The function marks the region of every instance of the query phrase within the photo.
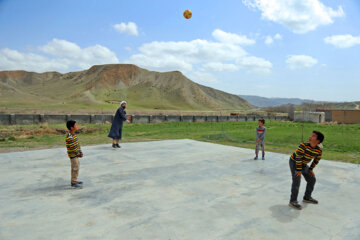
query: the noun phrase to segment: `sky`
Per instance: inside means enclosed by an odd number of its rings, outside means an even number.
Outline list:
[[[62,73],[84,70],[99,64],[130,63],[149,70],[162,72],[179,71],[194,82],[234,94],[311,99],[323,101],[360,101],[360,1],[356,0],[226,0],[198,1],[154,0],[63,0],[59,1],[37,0],[0,0],[0,70],[22,70],[38,72],[57,71]],[[189,8],[193,14],[191,19],[184,19],[183,11]]]

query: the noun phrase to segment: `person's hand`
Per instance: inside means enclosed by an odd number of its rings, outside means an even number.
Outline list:
[[[79,157],[82,158],[83,157],[83,153],[81,152]]]
[[[131,121],[127,120],[127,123],[130,124],[130,122]]]
[[[259,137],[256,141],[258,144],[260,142],[260,138]]]
[[[315,177],[315,175],[313,171],[314,170],[309,170],[310,175],[313,177]]]
[[[300,171],[296,171],[295,177],[296,176],[297,177],[301,177],[302,172]]]

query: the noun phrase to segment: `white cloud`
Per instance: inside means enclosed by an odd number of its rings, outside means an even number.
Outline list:
[[[278,32],[276,35],[275,33],[274,39],[279,40],[283,39],[282,38],[282,37]]]
[[[194,81],[200,83],[210,84],[214,84],[219,82],[215,76],[207,72],[199,71],[197,71],[190,74],[189,73],[189,78]]]
[[[241,47],[237,45],[214,42],[210,42],[206,40],[197,39],[187,42],[153,42],[142,45],[139,49],[141,52],[130,57],[129,61],[142,66],[156,69],[157,70],[178,70],[186,72],[193,70],[193,65],[210,62],[219,62],[228,61],[245,56],[246,52]]]
[[[269,73],[272,67],[272,63],[262,58],[252,56],[248,56],[238,60],[237,63],[240,66],[244,68],[250,69],[251,71],[265,73]]]
[[[77,44],[64,40],[54,39],[44,46],[38,47],[39,51],[46,54],[45,55],[37,53],[25,53],[6,48],[0,50],[0,70],[23,70],[40,72],[49,71],[56,71],[65,72],[73,69],[80,70],[89,68],[93,65],[100,64],[118,63],[119,61],[114,52],[103,46],[99,45],[92,46],[85,48],[80,48]]]
[[[69,60],[64,58],[50,59],[46,57],[37,54],[29,53],[23,53],[16,50],[5,48],[0,50],[0,70],[23,70],[39,72],[52,71],[59,71],[61,72],[66,70],[69,68],[70,62]]]
[[[267,36],[265,40],[265,44],[269,45],[273,43],[274,41],[272,37],[271,36]]]
[[[128,22],[127,24],[123,22],[119,24],[116,24],[113,26],[117,31],[121,33],[125,33],[130,35],[134,35],[137,36],[138,34],[138,29],[136,23],[132,22]]]
[[[289,68],[293,70],[296,69],[305,68],[309,68],[317,64],[318,62],[318,60],[310,56],[302,55],[291,55],[287,58],[286,62]]]
[[[217,29],[213,31],[212,36],[217,40],[220,42],[225,43],[235,44],[244,45],[251,45],[255,44],[255,40],[247,38],[246,36],[243,36],[232,33],[225,32],[219,29]]]
[[[261,58],[256,58],[256,62],[239,44],[239,41],[224,39],[220,42],[209,41],[207,40],[197,39],[192,41],[166,42],[154,42],[143,44],[139,49],[139,53],[132,56],[126,61],[149,69],[160,71],[166,71],[179,70],[186,73],[201,71],[236,71],[243,67],[247,70],[261,72],[270,72],[272,65],[270,62]],[[229,36],[231,35],[224,34],[221,36]]]
[[[203,64],[202,67],[206,70],[217,72],[228,71],[235,71],[239,70],[239,66],[238,66],[234,64],[229,64],[218,62],[211,62],[209,63]]]
[[[243,0],[243,3],[247,6],[254,9],[259,9],[262,13],[262,18],[268,20],[281,24],[285,26],[295,33],[304,33],[313,30],[322,25],[332,24],[335,17],[341,17],[345,15],[341,6],[336,10],[324,5],[320,0]]]
[[[79,52],[80,54],[82,50],[77,44],[64,40],[62,40],[54,38],[51,42],[44,46],[39,47],[39,50],[45,53],[56,56],[67,57],[75,55],[79,55]]]
[[[360,44],[360,36],[353,36],[349,34],[345,34],[347,35],[336,35],[324,38],[324,42],[328,44],[331,44],[337,47],[342,48],[347,48]]]
[[[264,41],[266,45],[269,45],[273,44],[275,40],[281,40],[282,38],[282,36],[281,35],[277,33],[277,35],[276,33],[273,37],[269,35],[267,37],[266,35],[265,41]]]

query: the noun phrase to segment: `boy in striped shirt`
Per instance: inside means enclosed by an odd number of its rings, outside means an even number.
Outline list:
[[[256,129],[256,146],[255,153],[256,155],[254,159],[255,160],[259,159],[258,158],[259,150],[260,146],[262,150],[262,160],[265,160],[265,141],[266,127],[264,126],[265,122],[266,121],[262,118],[258,120],[258,126]]]
[[[322,154],[322,143],[324,139],[324,135],[318,131],[313,131],[311,136],[309,138],[309,142],[305,143],[301,143],[296,151],[290,157],[289,163],[290,169],[292,176],[292,184],[290,201],[289,206],[290,206],[301,211],[302,207],[297,201],[301,178],[302,174],[307,182],[305,194],[302,201],[310,203],[317,204],[319,202],[311,197],[311,196],[316,180],[313,170],[316,166],[321,158]],[[312,161],[310,167],[306,165]]]
[[[69,120],[71,121],[67,121],[67,127],[69,131],[66,137],[66,142],[67,152],[70,159],[71,165],[71,187],[76,188],[82,188],[82,182],[77,180],[79,172],[79,158],[83,158],[83,153],[82,153],[76,132],[78,129],[78,124],[73,120]]]

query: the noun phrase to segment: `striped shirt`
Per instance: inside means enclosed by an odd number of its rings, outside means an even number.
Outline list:
[[[322,154],[322,151],[319,146],[314,147],[313,149],[309,143],[301,143],[296,151],[292,154],[290,158],[294,161],[296,162],[296,169],[297,171],[301,171],[303,165],[308,164],[313,158],[313,160],[310,166],[310,170],[312,170],[318,163],[321,158]]]
[[[265,139],[266,128],[265,126],[261,127],[259,125],[256,129],[257,139],[261,139],[261,141],[264,141]]]
[[[77,135],[76,134],[72,134],[69,132],[66,137],[66,144],[68,156],[71,158],[75,158],[80,156],[82,153],[78,139]]]

